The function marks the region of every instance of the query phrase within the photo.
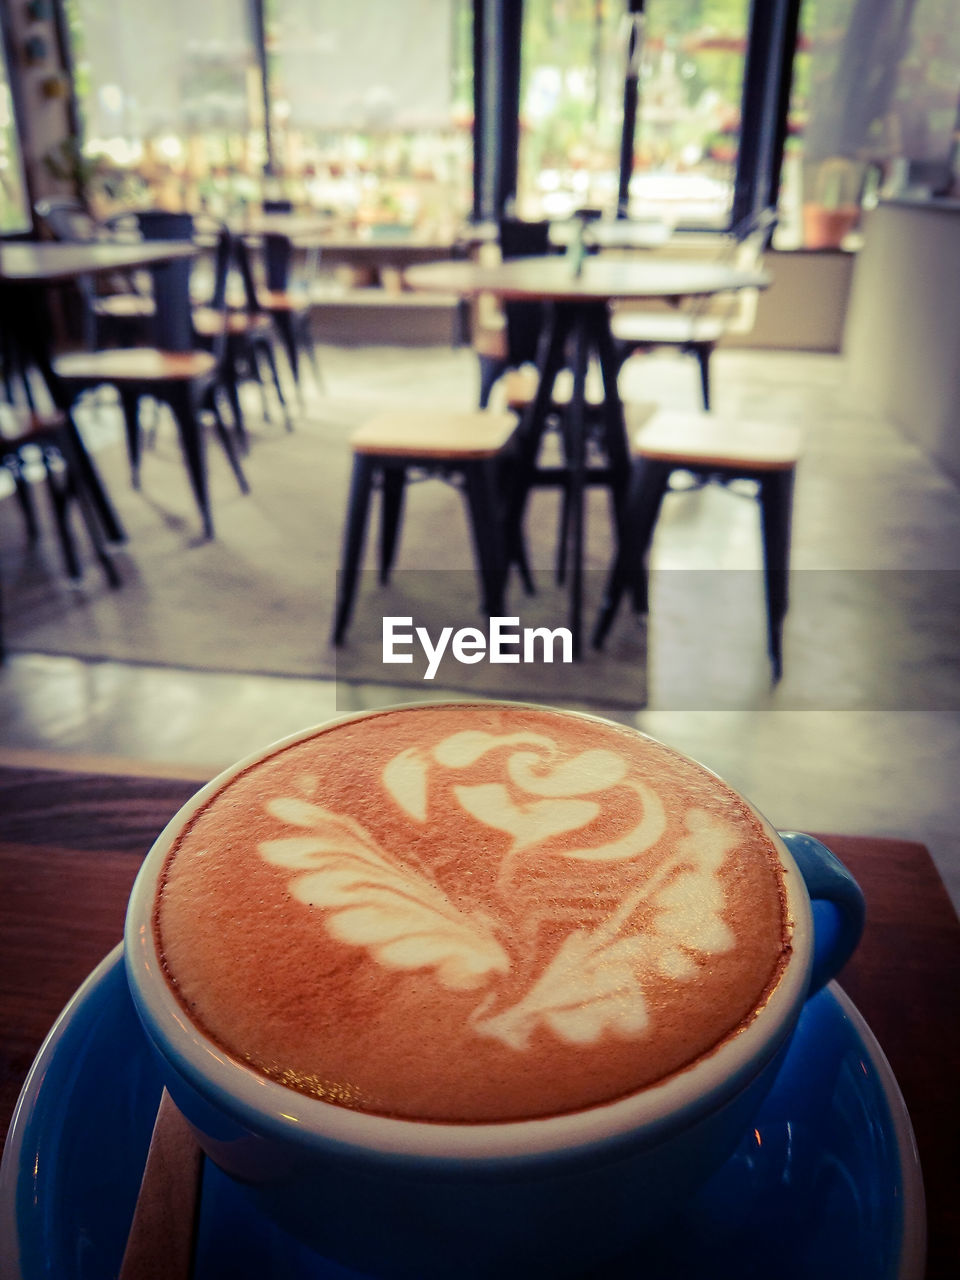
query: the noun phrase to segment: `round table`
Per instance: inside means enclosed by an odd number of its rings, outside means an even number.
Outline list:
[[[521,455],[517,487],[507,515],[507,546],[522,569],[522,521],[531,489],[540,485],[561,483],[566,491],[569,515],[562,537],[568,540],[570,572],[570,628],[575,658],[582,653],[584,490],[588,483],[601,483],[610,487],[619,531],[630,469],[630,454],[617,382],[618,368],[610,326],[610,303],[623,301],[658,300],[671,304],[746,289],[763,289],[770,283],[767,274],[712,260],[644,258],[633,263],[594,255],[582,260],[579,272],[567,256],[513,258],[494,265],[468,261],[445,261],[408,268],[403,275],[408,288],[470,297],[489,293],[505,301],[536,301],[549,304],[549,319],[540,348],[538,390],[525,415],[521,433]],[[567,347],[573,348],[573,386],[566,432],[567,457],[561,475],[536,467],[557,376],[567,362]],[[607,467],[587,470],[586,461],[586,373],[591,354],[597,358],[603,386],[602,425]]]

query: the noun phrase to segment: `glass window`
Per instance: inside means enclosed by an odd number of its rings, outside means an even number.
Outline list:
[[[19,141],[6,62],[0,46],[0,232],[5,233],[23,232],[31,227],[31,218],[29,210]]]
[[[88,196],[101,213],[114,203],[155,202],[171,207],[195,208],[205,203],[218,213],[243,199],[258,198],[264,161],[262,88],[250,29],[248,0],[166,0],[161,4],[132,4],[124,0],[66,0],[78,101],[83,127],[83,167]]]
[[[883,183],[889,191],[910,186],[929,191],[951,184],[950,160],[960,95],[960,33],[955,0],[868,0],[804,0],[793,74],[777,244],[786,247],[834,247],[850,243],[864,197]]]
[[[472,202],[472,5],[469,0],[367,0],[351,7],[338,0],[265,0],[272,136],[275,165],[285,197],[333,210],[346,220],[370,227],[414,227],[424,232],[448,227],[468,213]]]
[[[629,208],[634,216],[655,214],[672,224],[723,227],[729,222],[739,142],[741,104],[750,0],[650,0],[646,7]],[[579,206],[597,206],[612,214],[617,202],[627,35],[624,0],[527,0],[524,11],[520,169],[517,201],[522,217],[562,216]]]

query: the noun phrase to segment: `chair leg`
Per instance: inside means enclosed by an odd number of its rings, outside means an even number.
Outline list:
[[[219,388],[215,383],[207,393],[206,403],[213,417],[215,430],[239,485],[241,492],[245,494],[249,494],[249,486],[242,468],[238,451],[235,446],[234,440],[221,414],[217,396]]]
[[[140,490],[140,469],[142,453],[140,423],[139,419],[140,393],[135,389],[128,387],[117,387],[124,419],[127,450],[133,489]]]
[[[379,580],[382,585],[387,583],[395,558],[398,536],[403,510],[405,492],[406,472],[404,467],[386,467],[383,472],[382,485],[381,535],[380,554]]]
[[[239,395],[239,385],[235,366],[232,361],[226,361],[222,373],[222,386],[227,396],[234,421],[234,425],[243,453],[249,452],[249,437],[247,433]]]
[[[498,510],[495,459],[482,459],[467,464],[464,468],[465,491],[482,589],[481,609],[489,616],[503,616],[506,567],[502,522]]]
[[[697,344],[692,349],[693,353],[698,362],[700,375],[703,407],[705,411],[709,412],[711,408],[710,383],[709,364],[712,352],[712,345],[708,344],[701,345]]]
[[[43,457],[48,491],[67,576],[76,581],[82,578],[82,572],[69,520],[68,506],[70,493],[69,475],[58,476],[51,465],[51,458],[45,449]]]
[[[294,430],[280,379],[276,359],[271,342],[263,342],[260,346],[268,365],[277,397],[280,404],[286,427],[290,433]]]
[[[300,384],[299,355],[294,318],[291,312],[284,310],[276,310],[271,313],[278,334],[282,342],[295,386],[302,403],[302,390]]]
[[[214,529],[210,507],[204,435],[196,410],[192,388],[186,385],[171,391],[168,401],[175,417],[182,451],[192,489],[201,515],[204,535],[208,540],[214,538]]]
[[[20,456],[15,454],[5,459],[3,465],[10,475],[14,483],[16,497],[22,511],[29,541],[34,544],[39,538],[39,528],[31,483],[24,477]]]
[[[325,385],[313,335],[312,318],[312,311],[306,311],[300,320],[299,327],[303,346],[308,356],[317,390],[322,393],[325,391]]]
[[[105,543],[104,529],[94,496],[90,491],[80,463],[80,455],[68,426],[61,434],[58,445],[67,469],[68,494],[75,499],[95,553],[110,586],[117,589],[122,583],[115,564]]]
[[[480,372],[480,385],[478,403],[479,409],[486,409],[493,388],[495,384],[509,366],[507,360],[497,357],[481,355],[478,357]]]
[[[600,649],[614,621],[624,590],[631,589],[635,611],[639,614],[646,613],[648,607],[646,558],[663,497],[668,485],[671,468],[668,464],[656,463],[639,458],[634,464],[622,522],[618,532],[618,543],[592,637],[593,648]]]
[[[354,459],[344,538],[333,638],[334,645],[339,646],[343,641],[350,621],[362,556],[371,493],[376,466],[372,459],[362,454],[355,454]]]
[[[764,553],[764,564],[768,627],[768,647],[774,682],[778,682],[782,674],[782,629],[788,606],[788,584],[794,474],[792,470],[773,472],[761,478],[759,498],[760,502]]]

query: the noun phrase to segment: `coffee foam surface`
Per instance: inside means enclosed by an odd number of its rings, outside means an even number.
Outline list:
[[[161,877],[155,916],[158,949],[171,987],[193,1021],[232,1055],[282,1083],[332,1102],[380,1114],[446,1121],[510,1120],[575,1110],[625,1095],[689,1066],[747,1023],[775,985],[790,950],[783,877],[775,848],[752,811],[722,782],[669,749],[627,729],[575,715],[503,704],[455,704],[386,711],[331,727],[277,752],[226,783],[199,811],[172,849]]]

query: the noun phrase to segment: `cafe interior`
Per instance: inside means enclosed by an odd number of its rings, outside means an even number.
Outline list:
[[[935,1071],[927,1060],[948,1045],[944,1079],[958,1072],[960,652],[960,19],[952,0],[373,0],[347,7],[322,0],[2,0],[0,83],[0,811],[0,844],[28,848],[4,872],[12,940],[49,845],[127,855],[125,888],[157,830],[196,786],[263,745],[334,716],[407,702],[505,698],[585,711],[645,731],[717,772],[780,828],[824,833],[866,891],[869,973],[848,986],[891,1060],[918,1137],[927,1198],[879,1269],[861,1259],[845,1275],[956,1275],[960,1221],[941,1142]],[[15,1050],[15,1096],[47,1025],[105,948],[95,932]],[[921,983],[939,993],[927,1023],[907,1012]],[[513,629],[497,662],[487,619],[507,618]],[[103,815],[114,804],[130,824],[120,838]],[[52,884],[43,909],[60,918]]]

